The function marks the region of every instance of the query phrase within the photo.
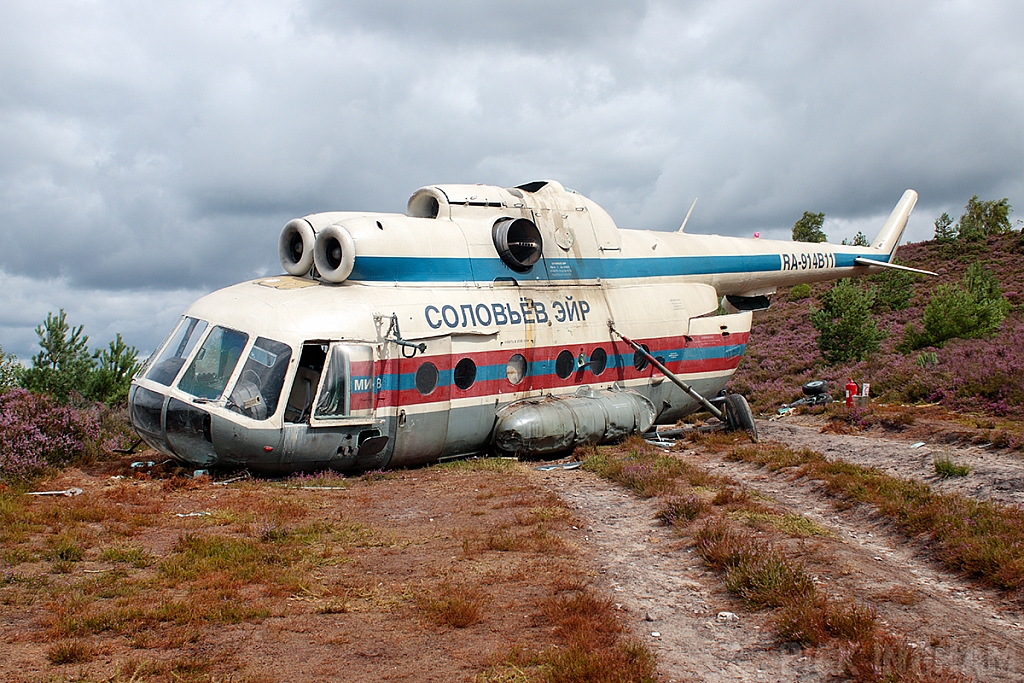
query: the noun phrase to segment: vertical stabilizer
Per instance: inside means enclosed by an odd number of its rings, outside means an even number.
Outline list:
[[[909,217],[918,199],[918,195],[913,189],[907,189],[872,243],[872,248],[891,255],[897,246],[904,231]]]

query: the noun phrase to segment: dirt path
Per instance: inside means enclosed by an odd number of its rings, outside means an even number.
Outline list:
[[[991,500],[1009,504],[1024,505],[1024,458],[1013,452],[976,446],[961,446],[925,442],[923,446],[912,448],[915,442],[882,435],[843,435],[821,432],[821,419],[795,416],[776,421],[758,421],[758,428],[762,438],[782,442],[792,447],[808,447],[832,459],[839,459],[860,465],[876,467],[894,476],[919,479],[941,492],[955,492],[982,500]],[[969,476],[944,479],[937,476],[933,464],[936,457],[947,457],[957,464],[968,465],[971,469]]]
[[[657,650],[662,674],[669,680],[742,681],[824,681],[834,674],[837,656],[781,646],[765,632],[765,614],[748,612],[724,591],[721,578],[705,569],[703,563],[654,518],[656,503],[639,499],[619,486],[578,470],[556,470],[542,474],[549,486],[569,503],[588,525],[578,530],[580,545],[594,554],[599,584],[619,598],[636,633]],[[908,540],[865,505],[839,512],[832,499],[814,483],[742,463],[733,463],[680,444],[672,450],[769,497],[787,510],[805,516],[829,531],[832,537],[812,540],[806,560],[819,586],[834,595],[853,595],[876,609],[884,625],[919,649],[925,659],[982,681],[1019,682],[1024,676],[1024,614],[1005,596],[954,576],[928,557],[921,546]],[[762,439],[781,441],[792,447],[807,446],[830,457],[879,468],[896,476],[917,478],[943,490],[1009,503],[1024,501],[1024,459],[975,447],[928,446],[911,449],[908,441],[881,437],[822,434],[817,426],[793,422],[759,423]],[[934,453],[949,455],[954,461],[972,466],[971,475],[956,481],[936,478],[932,461]],[[739,620],[725,621],[717,616],[722,611],[735,613]]]
[[[830,531],[836,538],[823,541],[816,554],[827,561],[824,566],[810,565],[817,569],[819,585],[835,595],[854,595],[875,607],[885,622],[925,654],[926,658],[982,681],[1019,682],[1024,674],[1024,631],[1021,627],[1022,616],[996,591],[985,589],[950,574],[920,552],[920,548],[892,529],[881,517],[862,505],[841,513],[813,482],[795,481],[749,464],[722,462],[716,470],[769,497],[791,512],[803,515]]]
[[[565,500],[588,525],[578,530],[577,543],[594,556],[594,565],[599,567],[598,586],[610,592],[626,611],[626,622],[658,655],[660,673],[670,681],[705,681],[712,683],[731,681],[826,681],[829,677],[821,662],[807,656],[797,648],[780,648],[764,630],[765,615],[745,612],[739,603],[723,591],[721,580],[675,538],[670,529],[656,524],[654,503],[637,498],[620,487],[579,469],[550,471],[544,474],[548,486]],[[722,612],[735,614],[739,619],[731,619]]]

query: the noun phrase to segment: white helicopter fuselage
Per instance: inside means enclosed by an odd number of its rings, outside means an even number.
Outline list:
[[[555,454],[585,443],[601,443],[678,420],[701,406],[618,335],[626,334],[703,396],[717,396],[739,365],[750,333],[752,310],[765,307],[775,287],[876,272],[891,259],[917,195],[907,191],[870,248],[619,229],[599,205],[551,180],[510,189],[476,185],[431,186],[414,193],[407,214],[324,213],[290,221],[281,237],[280,254],[288,275],[260,279],[219,290],[195,302],[133,381],[130,403],[133,424],[146,441],[161,452],[197,467],[244,466],[267,472],[331,469],[346,471],[413,466],[471,453]]]

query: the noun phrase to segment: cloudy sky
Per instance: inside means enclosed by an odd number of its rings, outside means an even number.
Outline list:
[[[906,187],[922,195],[906,236],[912,241],[930,238],[934,218],[945,210],[957,217],[973,193],[1024,207],[1024,8],[1020,2],[824,2],[745,0],[709,2],[375,1],[263,0],[155,3],[82,0],[39,2],[0,0],[0,344],[26,362],[37,349],[34,326],[60,307],[100,346],[118,332],[145,353],[153,349],[191,300],[221,286],[280,270],[275,242],[285,221],[321,210],[403,211],[410,193],[424,184],[477,182],[509,186],[552,177],[596,200],[624,227],[676,230],[694,197],[700,197],[687,231],[784,237],[805,209],[827,213],[825,229],[833,243],[862,230],[871,238]]]

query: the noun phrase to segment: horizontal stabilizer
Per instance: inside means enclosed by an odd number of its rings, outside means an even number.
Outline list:
[[[854,260],[856,265],[878,267],[893,269],[920,274],[932,276],[937,276],[937,273],[929,271],[871,259],[864,257],[858,257]]]

